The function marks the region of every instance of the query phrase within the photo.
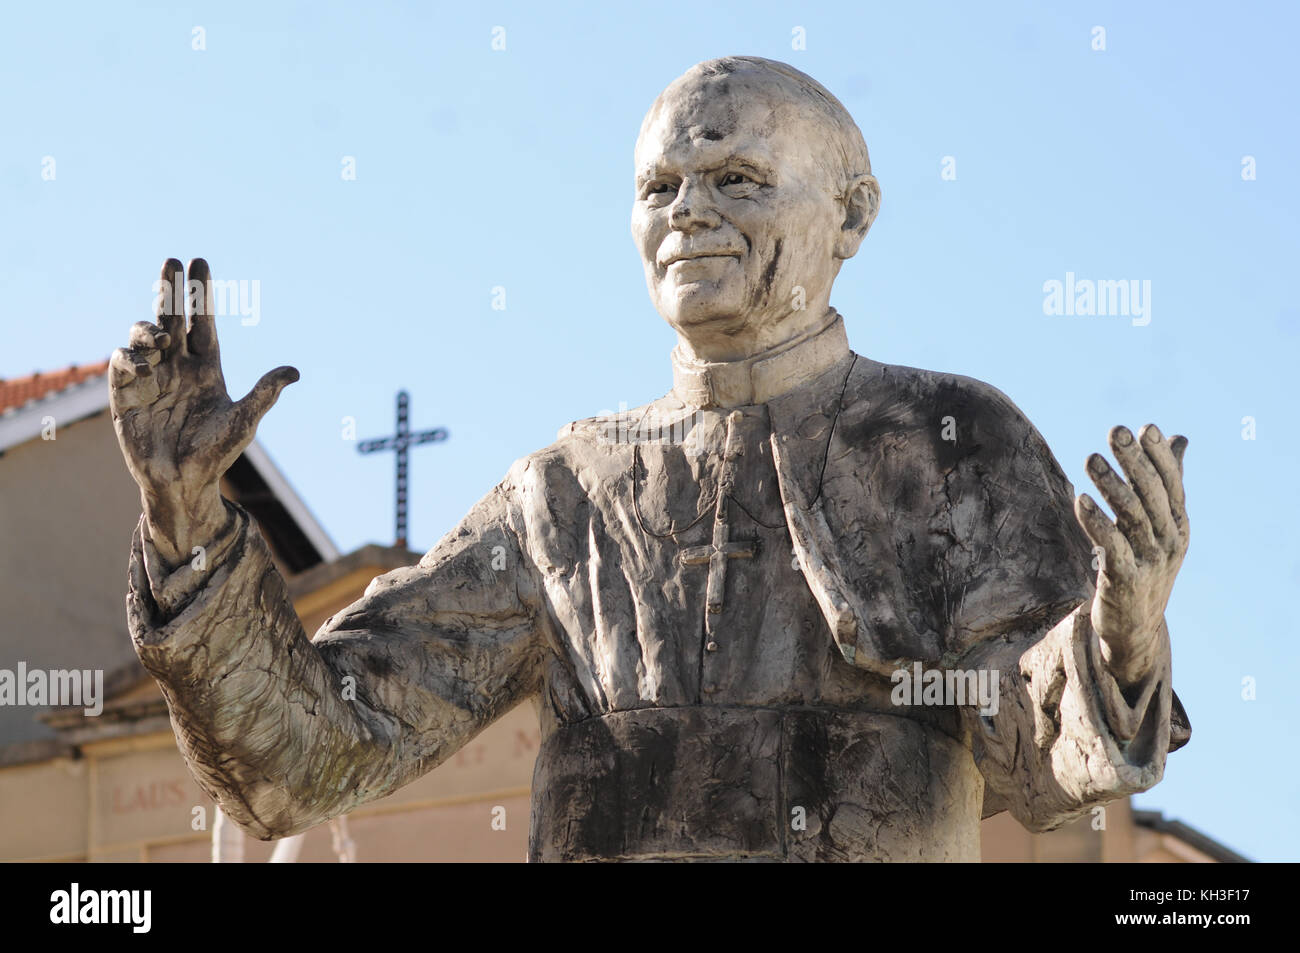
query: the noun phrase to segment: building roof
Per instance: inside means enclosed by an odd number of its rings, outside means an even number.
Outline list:
[[[106,375],[109,363],[106,359],[96,363],[81,365],[74,364],[64,369],[47,372],[37,372],[27,376],[10,379],[0,379],[0,414],[22,407],[31,401],[37,401],[94,378]]]
[[[1180,821],[1173,819],[1166,819],[1160,811],[1134,809],[1132,812],[1134,823],[1138,826],[1173,837],[1221,863],[1251,863],[1249,859],[1214,840],[1203,833]]]

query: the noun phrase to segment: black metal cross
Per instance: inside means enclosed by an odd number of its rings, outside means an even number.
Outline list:
[[[409,430],[409,394],[403,389],[397,396],[397,433],[391,437],[362,441],[358,443],[358,451],[363,454],[386,450],[396,450],[396,545],[402,547],[407,546],[408,478],[408,451],[411,446],[446,440],[449,434],[445,427],[413,433]]]

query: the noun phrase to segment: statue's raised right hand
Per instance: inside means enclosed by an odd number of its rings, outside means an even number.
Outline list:
[[[131,328],[128,347],[116,349],[109,363],[110,409],[127,468],[141,489],[143,507],[153,544],[159,555],[172,569],[189,560],[193,546],[207,546],[222,529],[227,517],[219,492],[219,479],[254,438],[257,425],[285,387],[299,378],[298,370],[284,365],[269,372],[238,402],[230,401],[221,368],[215,321],[214,293],[207,263],[202,258],[190,261],[188,287],[181,262],[171,258],[163,264],[155,323],[139,322]],[[190,326],[186,330],[185,299],[190,298]]]

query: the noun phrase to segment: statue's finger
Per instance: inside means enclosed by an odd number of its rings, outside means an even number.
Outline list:
[[[161,270],[159,291],[155,308],[156,322],[169,334],[169,344],[164,346],[169,358],[186,353],[186,330],[184,269],[180,261],[170,257],[164,263]]]
[[[1109,441],[1113,451],[1146,513],[1156,541],[1168,551],[1174,547],[1178,538],[1178,530],[1172,517],[1169,499],[1163,482],[1158,472],[1138,441],[1127,427],[1117,426],[1110,431]]]
[[[1146,512],[1137,496],[1110,466],[1100,454],[1093,454],[1088,458],[1087,469],[1098,489],[1116,515],[1116,524],[1124,536],[1137,559],[1146,560],[1154,559],[1159,553]]]
[[[129,346],[134,349],[153,348],[164,350],[170,345],[170,333],[157,325],[149,322],[140,321],[135,323],[132,327],[129,334]]]
[[[152,403],[162,392],[165,383],[161,378],[169,369],[163,362],[163,353],[155,348],[131,348],[129,350],[136,374],[135,389],[142,403]]]
[[[227,427],[227,437],[222,444],[223,454],[228,455],[242,449],[251,441],[259,422],[274,404],[285,387],[299,379],[299,371],[291,366],[281,366],[265,374],[244,397],[233,405]]]
[[[1147,456],[1159,475],[1165,489],[1172,518],[1181,535],[1186,525],[1185,499],[1180,466],[1170,446],[1157,426],[1150,423],[1139,432],[1139,439]]]
[[[131,328],[129,353],[136,376],[142,381],[146,379],[152,380],[152,385],[144,389],[150,392],[144,396],[146,401],[151,401],[163,393],[172,391],[177,374],[175,366],[167,356],[166,346],[170,343],[170,333],[148,322],[138,322]]]
[[[162,360],[162,354],[157,348],[149,347],[135,347],[130,349],[134,360],[138,376],[143,377],[152,376],[155,367],[159,365]]]
[[[153,383],[148,376],[141,375],[138,368],[137,357],[126,348],[118,348],[111,355],[109,365],[109,382],[110,408],[114,417],[119,418],[126,412],[149,403],[156,395]]]
[[[247,395],[239,401],[237,406],[244,408],[253,415],[253,422],[258,423],[274,404],[285,387],[299,380],[300,375],[297,369],[291,366],[280,366],[265,374],[253,387]]]
[[[1170,441],[1170,448],[1178,464],[1180,477],[1184,473],[1183,458],[1189,442],[1188,438],[1182,435],[1175,435]]]
[[[125,348],[117,348],[110,357],[109,368],[110,386],[115,389],[125,388],[132,384],[136,378],[135,361],[130,351]]]
[[[186,295],[191,307],[188,347],[191,352],[211,362],[219,360],[219,349],[215,321],[215,296],[209,266],[203,258],[195,258],[189,263],[187,289],[196,293]]]
[[[1076,498],[1075,505],[1076,518],[1094,545],[1102,550],[1104,560],[1100,570],[1116,579],[1128,579],[1132,577],[1135,565],[1132,551],[1124,536],[1090,496],[1082,494]]]

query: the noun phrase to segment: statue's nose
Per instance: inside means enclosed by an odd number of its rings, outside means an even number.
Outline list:
[[[670,209],[670,224],[674,229],[688,231],[698,228],[715,227],[721,223],[721,219],[705,186],[688,181],[683,182],[676,199]]]

